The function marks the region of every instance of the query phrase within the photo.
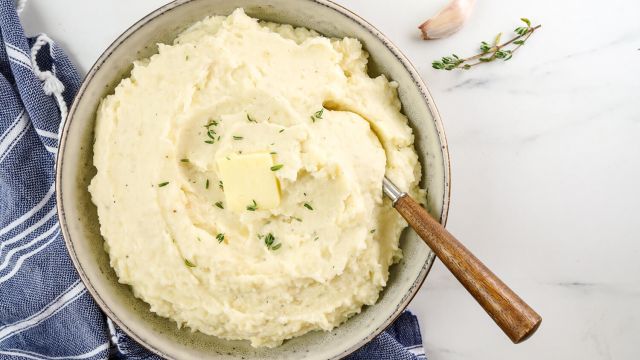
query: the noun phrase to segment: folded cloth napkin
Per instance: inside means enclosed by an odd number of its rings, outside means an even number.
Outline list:
[[[66,251],[56,214],[54,186],[54,165],[62,119],[66,118],[67,108],[78,90],[81,80],[72,64],[58,45],[44,34],[31,38],[25,36],[12,0],[0,0],[0,29],[2,41],[0,48],[0,359],[148,359],[159,358],[137,344],[113,324],[98,308],[80,280]],[[390,328],[352,355],[348,359],[391,359],[412,360],[424,358],[417,318],[406,311]]]

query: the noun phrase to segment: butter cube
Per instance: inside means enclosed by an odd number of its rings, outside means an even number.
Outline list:
[[[254,208],[261,210],[274,208],[278,206],[280,202],[280,196],[278,182],[274,172],[271,169],[273,165],[273,159],[271,155],[266,153],[256,153],[252,154],[235,155],[217,159],[218,174],[224,185],[224,193],[227,207],[235,212],[248,211],[247,207]]]

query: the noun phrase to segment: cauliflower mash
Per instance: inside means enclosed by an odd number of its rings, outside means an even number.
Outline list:
[[[318,329],[331,330],[361,310],[362,306],[374,304],[387,281],[389,266],[402,257],[397,242],[406,223],[383,197],[381,186],[384,175],[417,197],[425,196],[418,188],[421,172],[407,120],[401,113],[395,83],[382,76],[369,78],[366,67],[368,55],[356,38],[330,39],[303,28],[257,21],[239,9],[227,17],[209,17],[187,28],[171,45],[158,44],[158,55],[135,62],[131,75],[103,100],[96,114],[94,161],[97,172],[90,186],[111,264],[122,283],[130,285],[135,295],[149,304],[152,311],[194,330],[227,339],[247,339],[254,346],[277,346],[284,340]]]

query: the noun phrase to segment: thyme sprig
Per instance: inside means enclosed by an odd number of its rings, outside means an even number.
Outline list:
[[[491,45],[485,41],[481,42],[479,54],[466,58],[462,58],[455,54],[450,56],[446,56],[432,62],[432,68],[439,70],[445,70],[449,71],[455,69],[462,69],[467,70],[474,66],[484,63],[491,62],[497,59],[505,61],[510,60],[515,52],[523,45],[535,31],[541,27],[541,25],[532,26],[530,20],[526,18],[521,18],[521,20],[526,26],[517,27],[514,31],[517,36],[501,44],[502,33],[497,34]]]

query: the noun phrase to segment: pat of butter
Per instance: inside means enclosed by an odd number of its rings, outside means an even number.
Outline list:
[[[217,159],[218,174],[223,182],[224,188],[224,193],[227,207],[235,212],[247,211],[247,207],[257,204],[254,208],[261,209],[269,209],[277,207],[280,202],[280,196],[278,184],[275,174],[271,169],[273,165],[273,159],[271,155],[266,153],[254,153],[256,154],[236,155]]]

